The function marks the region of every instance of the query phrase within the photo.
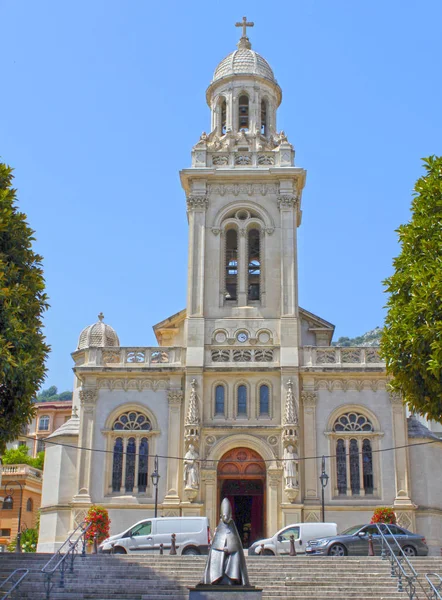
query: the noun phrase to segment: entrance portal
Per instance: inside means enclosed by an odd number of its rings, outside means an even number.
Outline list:
[[[233,517],[245,548],[255,541],[264,537],[265,491],[265,482],[266,472],[264,460],[254,451],[247,448],[237,448],[225,454],[218,464],[218,484],[219,504],[225,496],[231,501]]]

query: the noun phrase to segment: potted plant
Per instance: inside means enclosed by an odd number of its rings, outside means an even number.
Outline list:
[[[85,537],[88,545],[91,549],[95,541],[97,546],[105,539],[109,536],[110,519],[109,518],[108,512],[104,507],[97,505],[93,505],[89,509],[85,519],[86,523],[91,523],[90,527],[86,533]]]
[[[372,524],[379,523],[396,524],[396,516],[392,508],[388,507],[377,507],[374,512],[371,521]]]

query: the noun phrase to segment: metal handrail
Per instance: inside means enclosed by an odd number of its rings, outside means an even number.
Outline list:
[[[398,577],[397,590],[399,592],[403,592],[402,578],[404,577],[406,581],[407,587],[406,591],[410,600],[417,599],[415,582],[417,582],[428,600],[432,600],[423,587],[421,583],[418,579],[419,575],[404,552],[388,524],[384,523],[380,524],[387,529],[388,533],[393,539],[399,550],[399,555],[396,556],[390,544],[386,538],[379,524],[375,524],[381,536],[382,544],[382,551],[381,555],[382,559],[385,559],[384,543],[386,545],[389,551],[389,556],[391,564],[391,577]],[[411,574],[406,572],[402,563],[403,559],[411,572]]]
[[[431,599],[432,600],[442,600],[442,578],[439,574],[435,573],[428,573],[424,575],[430,586],[432,594]],[[439,584],[435,584],[431,581],[430,577],[437,577],[439,580]]]
[[[73,566],[75,557],[78,552],[77,548],[80,542],[82,543],[81,556],[86,556],[86,534],[93,523],[88,523],[84,520],[69,536],[57,551],[48,561],[41,570],[45,578],[46,600],[50,600],[50,594],[55,584],[51,581],[57,570],[60,570],[60,578],[59,587],[64,588],[65,571],[68,569],[67,559],[70,558],[69,572],[73,573]]]
[[[6,600],[11,597],[12,592],[14,592],[18,587],[23,580],[28,574],[30,570],[23,568],[18,568],[13,571],[0,585],[0,589],[2,588],[9,582],[13,584],[11,588],[2,596],[1,600]],[[18,580],[14,582],[14,576],[19,575],[17,574],[21,573]]]

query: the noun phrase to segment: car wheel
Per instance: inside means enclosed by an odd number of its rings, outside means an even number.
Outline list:
[[[273,551],[268,549],[264,549],[263,555],[266,556],[275,556],[274,552]]]
[[[328,554],[330,556],[337,556],[342,557],[347,555],[347,551],[345,547],[341,544],[335,544],[330,547]]]
[[[127,554],[126,550],[124,548],[120,547],[117,547],[113,549],[113,553],[116,554]]]
[[[412,546],[405,546],[404,548],[403,546],[403,551],[406,557],[413,557],[417,555],[416,549]]]
[[[184,549],[182,553],[182,555],[187,555],[185,556],[193,555],[191,556],[199,555],[201,554],[199,550],[197,548],[193,547],[189,547],[185,549]]]

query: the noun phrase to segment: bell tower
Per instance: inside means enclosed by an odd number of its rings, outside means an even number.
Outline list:
[[[189,257],[187,311],[187,365],[203,367],[207,355],[203,349],[212,343],[243,344],[258,343],[257,332],[264,329],[278,345],[281,364],[297,364],[298,333],[297,262],[296,230],[301,221],[301,197],[306,175],[304,170],[294,166],[295,151],[283,131],[277,132],[277,111],[282,99],[282,91],[268,62],[253,49],[246,28],[254,26],[244,17],[242,22],[235,24],[243,30],[236,50],[221,61],[206,92],[206,99],[211,111],[211,132],[202,134],[192,151],[192,167],[181,171],[181,181],[186,194],[189,226]]]

